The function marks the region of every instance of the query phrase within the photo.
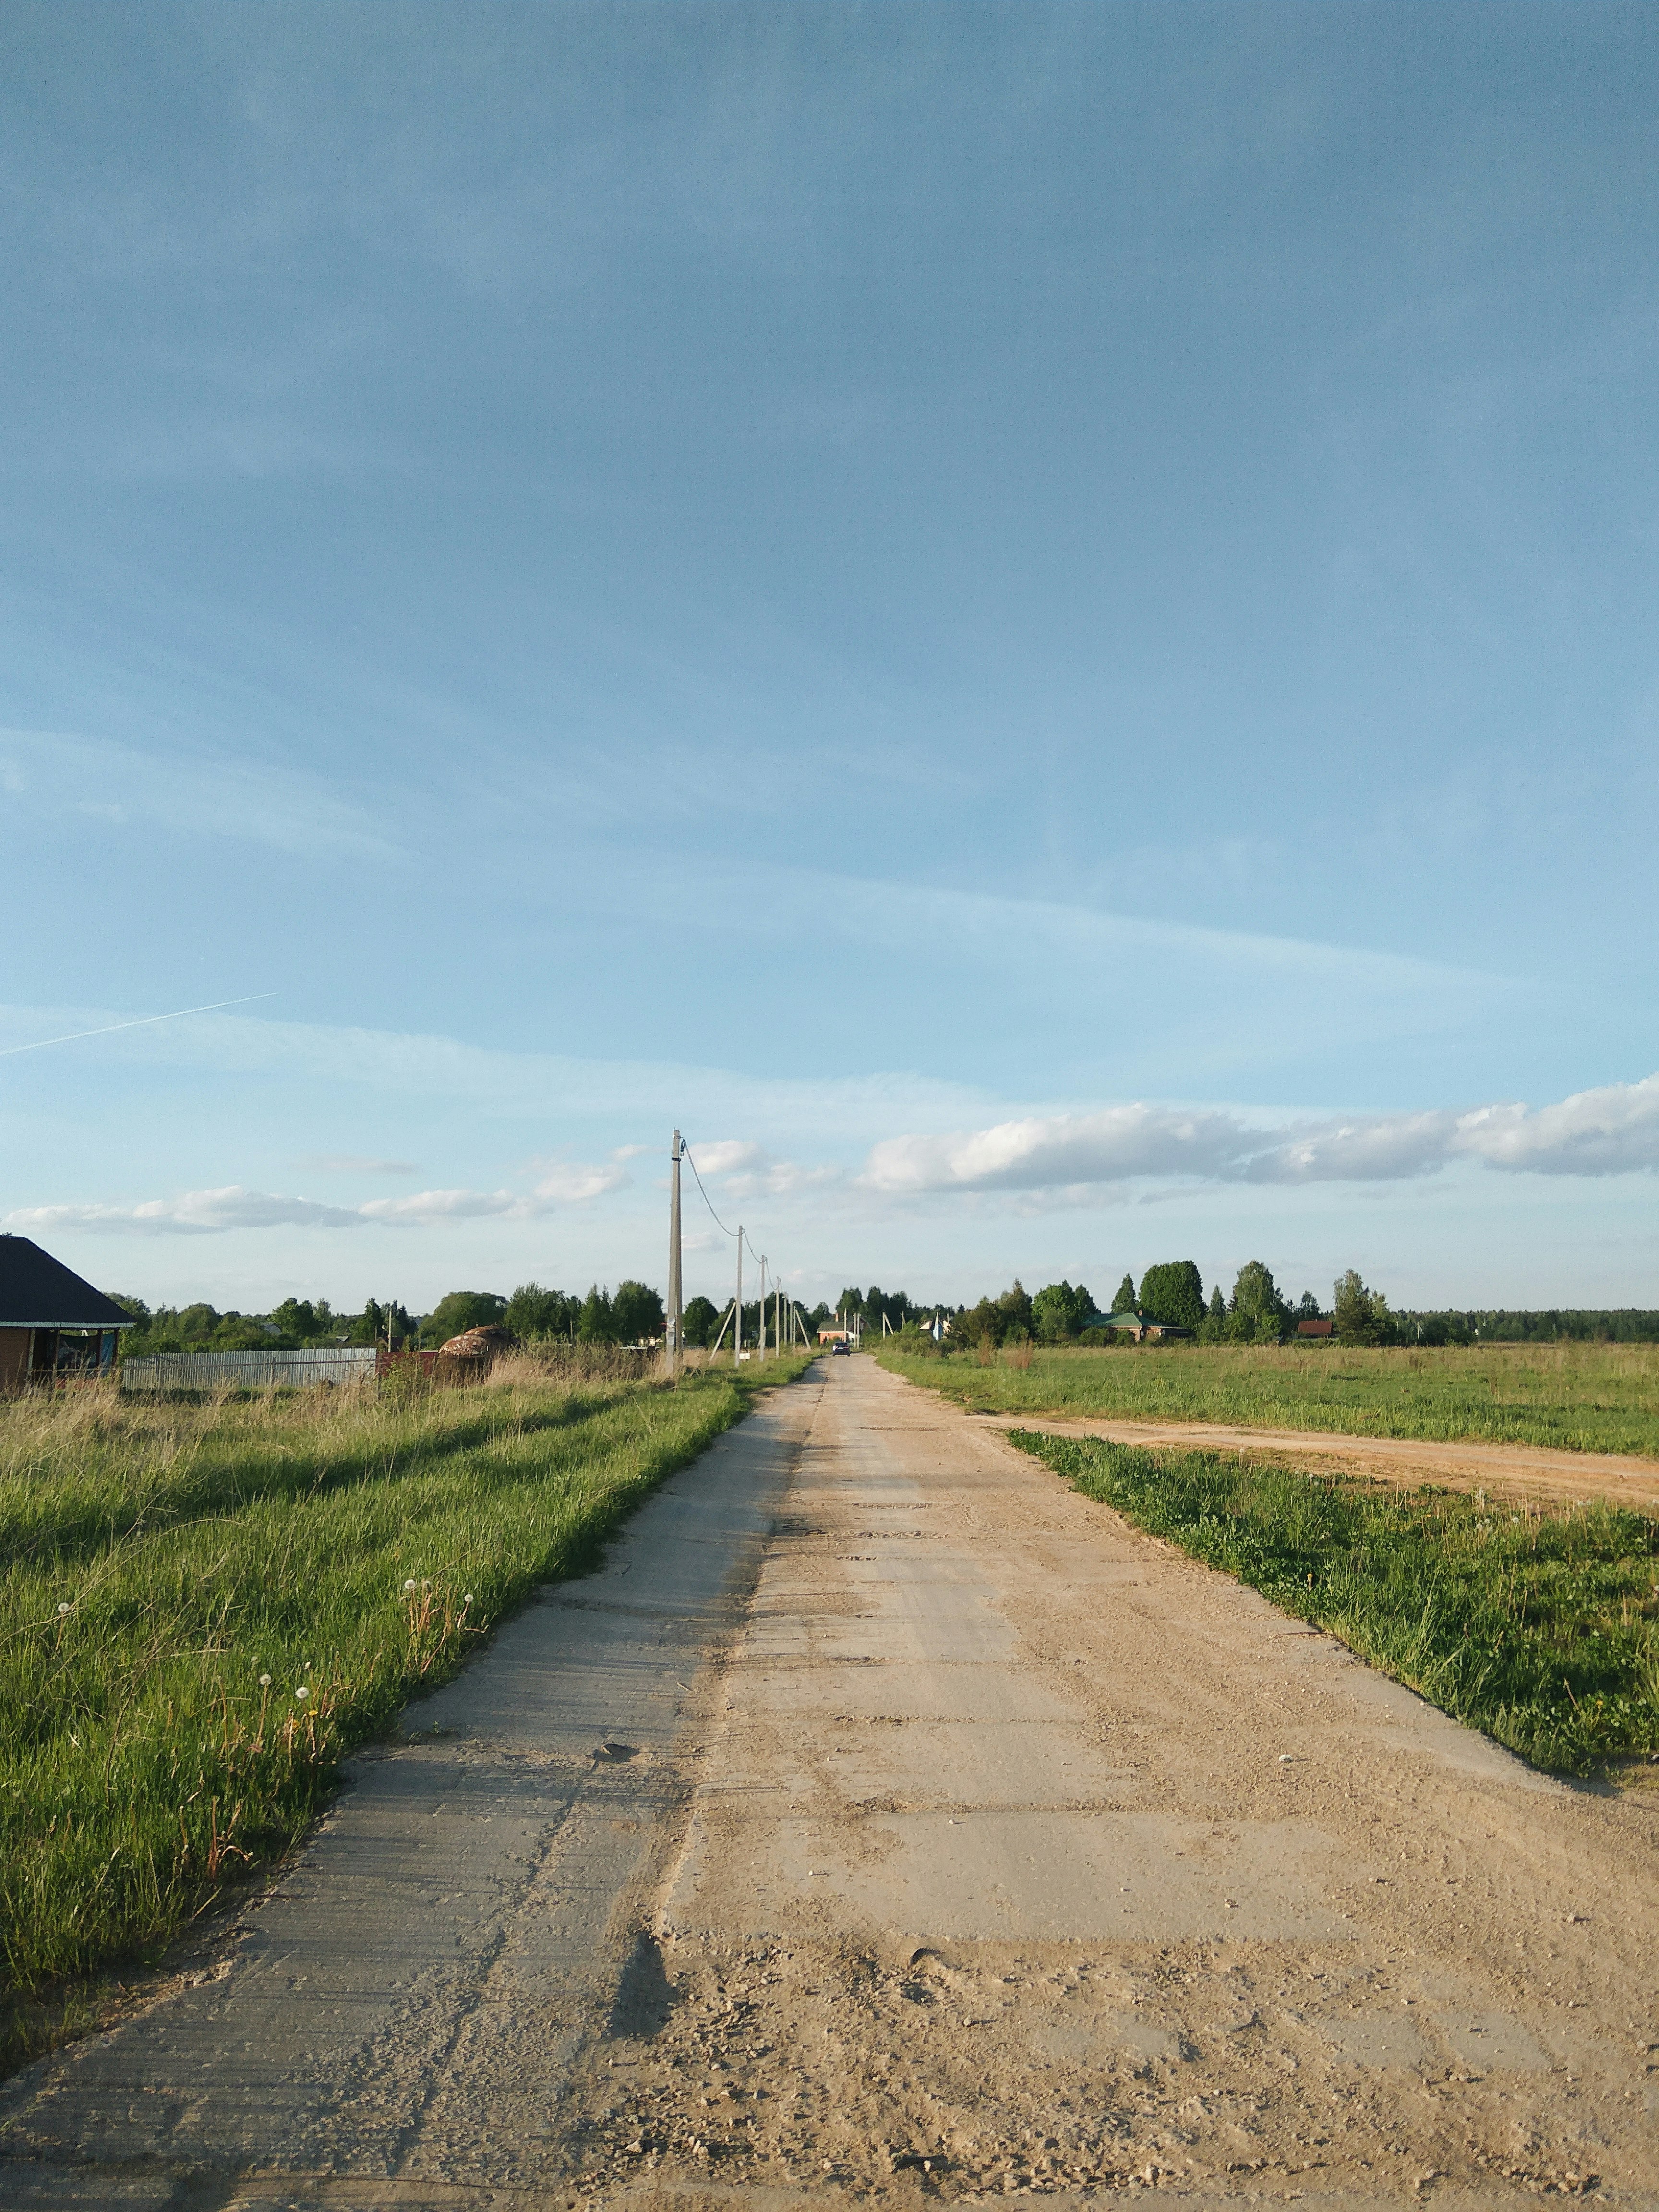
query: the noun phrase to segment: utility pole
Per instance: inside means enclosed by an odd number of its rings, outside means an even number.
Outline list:
[[[766,1286],[768,1264],[766,1255],[760,1256],[760,1285],[758,1314],[758,1356],[760,1364],[764,1364],[767,1358],[767,1346]]]
[[[740,1364],[742,1342],[742,1266],[744,1239],[744,1228],[740,1222],[737,1236],[737,1282],[733,1363],[735,1370]]]
[[[668,1267],[668,1304],[664,1353],[664,1372],[668,1380],[678,1380],[680,1365],[683,1310],[682,1292],[681,1183],[681,1134],[677,1127],[672,1134]]]

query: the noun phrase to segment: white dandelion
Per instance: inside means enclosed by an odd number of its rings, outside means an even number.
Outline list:
[[[262,1673],[258,1677],[258,1685],[263,1689],[267,1689],[271,1686],[272,1677],[269,1673]]]
[[[301,1686],[296,1689],[294,1694],[297,1701],[304,1702],[308,1698],[309,1692],[305,1686]]]
[[[58,1617],[62,1618],[69,1614],[71,1609],[70,1605],[66,1601],[60,1601],[57,1609]]]

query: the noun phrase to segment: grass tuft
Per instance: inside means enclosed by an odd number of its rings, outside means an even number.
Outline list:
[[[1284,1611],[1335,1634],[1362,1656],[1460,1720],[1482,1730],[1542,1769],[1583,1775],[1618,1759],[1659,1751],[1659,1520],[1605,1504],[1546,1510],[1425,1487],[1412,1492],[1350,1475],[1305,1474],[1212,1453],[1156,1451],[1015,1429],[1009,1440],[1133,1523],[1256,1589]]]

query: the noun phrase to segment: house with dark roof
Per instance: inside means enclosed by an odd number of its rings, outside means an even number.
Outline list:
[[[135,1326],[133,1319],[103,1294],[25,1237],[0,1234],[0,1392],[15,1391],[32,1382],[61,1376],[97,1375],[113,1371],[119,1330]]]

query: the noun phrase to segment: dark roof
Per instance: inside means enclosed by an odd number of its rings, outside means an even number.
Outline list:
[[[135,1326],[132,1316],[27,1237],[0,1234],[0,1327],[117,1328]]]

